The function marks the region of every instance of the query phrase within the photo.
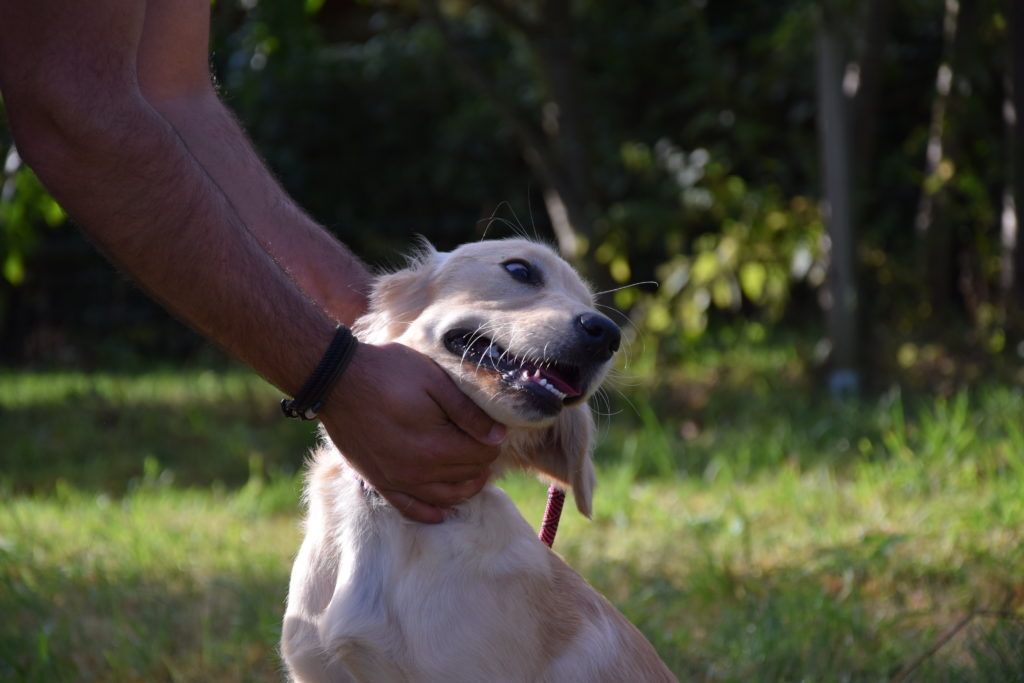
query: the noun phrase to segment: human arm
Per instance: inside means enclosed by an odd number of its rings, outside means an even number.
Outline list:
[[[194,157],[223,192],[250,232],[308,295],[336,319],[349,325],[364,312],[371,277],[366,267],[345,246],[310,218],[284,191],[268,169],[232,113],[220,100],[211,79],[207,60],[210,24],[210,0],[148,0],[138,54],[138,77],[142,95],[173,127]]]
[[[142,96],[135,59],[143,32],[146,4],[124,0],[65,3],[58,0],[0,0],[0,85],[12,130],[23,157],[91,239],[120,267],[169,310],[292,395],[311,372],[331,337],[335,322],[286,275],[237,212],[236,207],[171,124]],[[442,511],[433,506],[449,506],[478,491],[497,449],[482,445],[494,424],[461,394],[427,392],[426,386],[444,387],[445,373],[425,359],[408,361],[408,349],[360,346],[342,388],[329,398],[321,417],[329,433],[344,449],[356,466],[397,507],[419,521],[441,521]],[[396,367],[418,366],[408,382],[397,383]],[[353,437],[364,429],[380,437],[370,445]],[[377,405],[367,401],[382,391],[388,392]],[[355,314],[361,304],[354,303],[341,319]],[[453,426],[444,416],[453,414],[462,430]],[[410,384],[423,390],[407,396]]]

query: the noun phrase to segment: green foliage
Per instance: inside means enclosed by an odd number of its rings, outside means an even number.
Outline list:
[[[825,269],[821,247],[823,228],[817,207],[811,200],[800,196],[785,201],[779,188],[769,185],[755,189],[700,147],[688,154],[663,138],[652,149],[638,142],[622,146],[623,166],[653,184],[660,184],[660,194],[676,196],[675,206],[632,201],[616,203],[608,212],[608,237],[595,250],[596,261],[606,264],[616,282],[625,283],[632,278],[633,264],[653,261],[659,287],[654,297],[641,297],[636,290],[623,290],[616,294],[616,304],[627,309],[637,305],[635,319],[646,330],[670,341],[698,337],[706,331],[711,310],[751,315],[760,311],[768,322],[776,322],[785,310],[792,288],[800,282],[816,288],[824,281]],[[675,256],[659,263],[666,254]]]
[[[227,98],[275,172],[296,200],[370,262],[399,263],[398,253],[410,247],[412,233],[423,233],[445,249],[483,234],[481,209],[512,198],[524,217],[530,181],[517,158],[517,152],[491,110],[457,77],[435,32],[422,23],[357,7],[331,22],[299,10],[294,3],[269,0],[241,13],[227,5],[216,14],[213,66]]]
[[[573,3],[569,48],[577,73],[578,107],[596,220],[583,237],[589,248],[585,268],[604,288],[650,279],[661,283],[659,290],[627,289],[614,296],[666,361],[678,361],[694,338],[747,319],[771,329],[819,317],[828,255],[818,203],[821,181],[815,114],[814,37],[822,5],[840,16],[851,72],[865,65],[867,3],[790,0],[770,4],[616,0]],[[478,2],[441,3],[457,37],[501,101],[480,92],[457,68],[449,45],[411,2],[214,2],[211,64],[222,92],[283,184],[298,202],[371,262],[393,265],[418,231],[445,248],[480,237],[497,209],[492,237],[510,233],[503,221],[550,236],[540,197],[545,188],[529,170],[512,114],[541,132],[555,120],[536,42]],[[851,98],[855,130],[857,257],[867,338],[892,358],[903,344],[945,343],[954,356],[977,350],[996,357],[1018,353],[1000,282],[1004,272],[999,223],[1009,164],[1002,113],[1007,27],[1004,7],[988,1],[980,4],[949,103],[943,159],[932,179],[923,177],[936,70],[943,56],[942,3],[901,0],[891,3],[879,60],[879,96],[871,117]],[[64,217],[28,171],[15,162],[5,174],[0,212],[0,265],[8,298],[15,284],[26,281],[44,291],[16,311],[0,310],[0,322],[16,322],[11,345],[31,335],[46,311],[69,327],[76,318],[60,311],[64,298],[33,255],[56,249],[46,231]],[[914,231],[915,207],[923,191],[939,199],[938,221],[951,235],[950,297],[939,307],[927,302],[921,239]],[[86,323],[61,332],[87,349]],[[91,265],[80,259],[61,268],[84,273]],[[0,122],[0,147],[10,150],[9,132]]]
[[[4,157],[2,172],[0,178],[0,276],[11,285],[20,285],[26,277],[26,260],[40,240],[39,227],[56,227],[64,224],[65,214],[55,200],[43,189],[35,175],[23,162],[13,146],[5,151],[0,145],[0,156]]]
[[[924,680],[1011,681],[1021,676],[1020,608],[1024,514],[1024,433],[1018,424],[1024,398],[1018,390],[989,384],[944,400],[897,393],[833,406],[809,390],[793,342],[725,345],[703,342],[690,354],[684,381],[661,375],[641,375],[622,400],[610,401],[619,414],[602,421],[594,521],[566,511],[557,550],[644,631],[682,680],[884,680],[931,647],[940,633],[972,610],[979,612],[969,627],[920,666]],[[232,373],[159,371],[135,376],[23,373],[0,375],[0,432],[7,435],[0,487],[0,677],[16,680],[279,680],[277,643],[290,563],[300,541],[297,464],[313,435],[269,414],[277,394],[264,383]],[[532,525],[540,521],[545,487],[530,477],[512,477],[503,483]],[[134,413],[152,412],[151,425]]]

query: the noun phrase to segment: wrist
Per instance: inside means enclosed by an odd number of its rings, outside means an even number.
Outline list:
[[[378,381],[375,377],[379,374],[372,369],[378,365],[378,354],[381,348],[375,345],[357,340],[353,352],[352,357],[346,370],[343,381],[335,383],[325,402],[325,408],[333,412],[339,410],[347,413],[358,412],[367,408],[367,387]]]
[[[338,325],[330,342],[316,367],[292,399],[282,399],[281,407],[285,417],[307,420],[316,419],[318,414],[332,394],[335,386],[348,367],[354,356],[358,342],[346,326]]]

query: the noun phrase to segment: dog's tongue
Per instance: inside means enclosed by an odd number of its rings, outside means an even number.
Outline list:
[[[563,393],[568,397],[575,397],[581,394],[580,390],[568,382],[552,368],[538,368],[538,372],[542,378],[546,379],[548,383],[553,385],[559,391]]]

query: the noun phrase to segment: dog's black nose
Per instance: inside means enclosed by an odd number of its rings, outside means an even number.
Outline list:
[[[579,315],[578,322],[582,341],[585,349],[595,358],[602,361],[608,360],[618,350],[621,340],[621,332],[619,328],[613,321],[602,315],[591,312]]]

